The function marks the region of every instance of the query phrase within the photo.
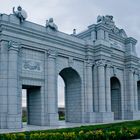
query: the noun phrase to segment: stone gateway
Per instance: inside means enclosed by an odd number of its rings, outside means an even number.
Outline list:
[[[133,37],[128,37],[124,30],[120,29],[116,26],[112,16],[108,15],[104,16],[98,16],[96,24],[88,26],[87,30],[77,34],[76,33],[69,35],[58,31],[58,29],[52,18],[47,22],[46,26],[42,26],[22,19],[17,13],[8,15],[4,14],[0,14],[0,128],[22,128],[22,89],[27,89],[28,124],[43,126],[49,126],[58,125],[57,88],[57,78],[59,74],[62,77],[65,83],[66,122],[77,123],[85,123],[108,122],[116,120],[133,120],[140,119],[140,65],[135,46],[137,42]]]

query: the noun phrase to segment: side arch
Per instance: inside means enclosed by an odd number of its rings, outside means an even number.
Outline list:
[[[121,85],[119,79],[116,77],[111,77],[110,81],[111,89],[111,111],[114,112],[114,120],[118,120],[122,119],[122,115],[121,102],[122,102],[121,99]]]

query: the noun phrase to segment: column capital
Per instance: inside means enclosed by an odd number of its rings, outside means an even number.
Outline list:
[[[85,60],[85,62],[87,67],[92,67],[93,65],[93,60],[92,59],[89,59]]]
[[[117,67],[115,66],[113,66],[113,76],[116,76],[117,74]]]
[[[103,67],[106,65],[106,61],[101,59],[102,60],[97,60],[95,63],[97,66],[98,67],[104,66]]]
[[[106,66],[107,68],[111,68],[112,67],[112,63],[110,61],[106,61]]]
[[[127,67],[128,72],[130,72],[134,73],[135,71],[136,70],[132,67]]]
[[[10,50],[19,51],[21,48],[21,46],[19,42],[11,41],[9,41],[8,46],[9,51]]]
[[[56,59],[57,55],[58,57],[58,52],[55,50],[50,50],[52,49],[48,50],[48,57],[51,58]]]

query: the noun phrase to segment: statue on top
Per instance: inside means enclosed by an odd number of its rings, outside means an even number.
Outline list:
[[[124,30],[123,29],[119,29],[119,28],[115,26],[115,22],[113,20],[113,16],[112,15],[100,16],[100,14],[97,18],[97,23],[102,23],[110,28],[110,29],[113,33],[118,35],[124,38],[127,38],[127,36]]]
[[[110,15],[102,16],[99,15],[97,18],[97,23],[101,23],[101,22],[107,25],[112,27],[116,25],[115,24],[113,20],[113,16]]]
[[[13,14],[17,17],[19,18],[21,23],[24,22],[27,17],[27,14],[25,10],[21,8],[23,7],[19,6],[17,7],[17,11],[15,11],[15,7],[13,7]]]
[[[53,22],[53,18],[48,19],[50,20],[46,20],[46,28],[50,28],[55,31],[58,31],[58,29],[57,25]]]

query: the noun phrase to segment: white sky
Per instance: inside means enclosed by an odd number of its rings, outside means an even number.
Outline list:
[[[122,28],[126,31],[127,35],[135,38],[138,40],[137,49],[138,56],[140,56],[140,4],[140,0],[0,0],[0,13],[4,13],[8,14],[12,13],[12,7],[17,7],[18,5],[22,6],[23,9],[27,11],[28,15],[28,19],[27,20],[43,25],[45,25],[46,19],[48,19],[52,16],[54,18],[54,22],[58,25],[59,30],[66,33],[71,34],[73,29],[76,28],[78,33],[79,32],[86,29],[88,25],[90,25],[94,23],[96,23],[96,17],[99,15],[104,15],[108,14],[114,16],[114,20],[117,26],[117,27]],[[59,87],[62,89],[61,84]]]

